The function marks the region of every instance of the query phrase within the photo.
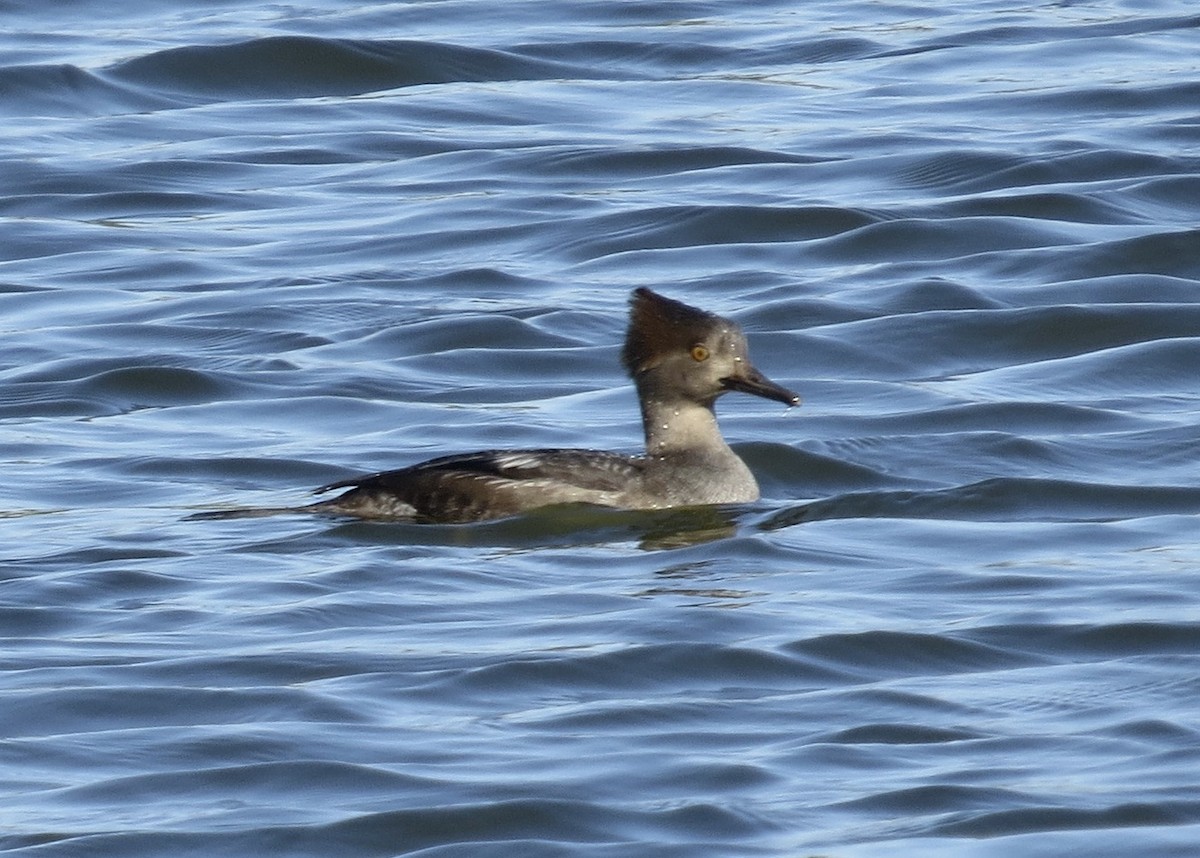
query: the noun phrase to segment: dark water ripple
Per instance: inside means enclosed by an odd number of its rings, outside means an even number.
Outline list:
[[[618,3],[106,5],[8,2],[0,42],[0,448],[0,852],[13,855],[832,856],[1191,856],[1200,837],[1196,706],[1200,611],[1194,579],[1199,492],[1196,365],[1200,365],[1200,17],[1186,2],[1011,5]],[[184,522],[197,509],[306,503],[312,485],[463,448],[637,445],[638,414],[616,363],[627,290],[645,284],[743,321],[760,366],[805,396],[801,410],[723,400],[722,425],[763,483],[764,500],[744,508],[639,514],[575,509],[457,528],[328,521],[293,514],[245,521]]]

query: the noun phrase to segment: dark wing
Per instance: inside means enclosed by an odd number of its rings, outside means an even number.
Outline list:
[[[567,449],[538,449],[510,451],[499,450],[441,457],[409,467],[350,478],[320,487],[317,492],[350,488],[349,492],[323,505],[331,510],[375,517],[409,518],[431,521],[467,521],[504,516],[567,499],[580,499],[603,503],[602,494],[622,492],[639,479],[644,465],[640,458],[602,451]],[[564,498],[567,493],[586,495],[579,498]]]
[[[639,458],[606,451],[575,449],[533,449],[529,450],[496,450],[439,457],[405,468],[357,476],[327,484],[315,489],[316,494],[342,488],[373,487],[384,488],[409,481],[421,475],[452,474],[509,480],[555,479],[565,481],[582,488],[616,492],[641,475],[644,462]]]

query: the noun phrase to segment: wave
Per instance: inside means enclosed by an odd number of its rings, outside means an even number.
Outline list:
[[[161,93],[151,92],[134,84],[109,79],[71,64],[12,66],[0,68],[0,91],[5,95],[0,100],[0,116],[96,116],[161,109],[182,106],[184,102]]]
[[[586,68],[562,61],[533,58],[506,51],[420,41],[386,41],[320,38],[304,36],[273,36],[224,45],[173,48],[129,60],[107,69],[108,77],[146,89],[208,99],[289,98],[354,95],[428,84],[594,77]]]
[[[559,79],[632,78],[632,72],[603,71],[588,65],[524,55],[516,52],[423,41],[342,39],[291,35],[259,38],[226,44],[181,46],[135,57],[94,72],[71,64],[6,66],[0,69],[0,112],[6,115],[95,116],[183,107],[219,101],[350,96],[408,87],[445,83]]]
[[[1200,514],[1200,488],[1189,486],[1155,486],[1088,483],[1062,479],[998,477],[948,489],[852,492],[813,502],[794,505],[766,516],[758,526],[768,531],[814,521],[851,518],[879,518],[1005,522],[1111,522],[1158,516]]]

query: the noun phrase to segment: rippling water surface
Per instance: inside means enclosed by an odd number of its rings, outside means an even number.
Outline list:
[[[0,851],[11,855],[670,856],[1192,856],[1200,839],[1200,425],[1200,14],[1185,0],[1032,3],[720,2],[77,3],[5,2],[0,48],[0,797]],[[471,527],[370,524],[295,515],[236,521],[183,521],[194,510],[299,504],[322,482],[466,449],[533,446],[638,447],[641,425],[617,360],[628,292],[639,284],[740,320],[762,369],[806,398],[798,411],[741,396],[722,400],[723,428],[760,477],[765,498],[749,508],[645,514],[557,511]]]

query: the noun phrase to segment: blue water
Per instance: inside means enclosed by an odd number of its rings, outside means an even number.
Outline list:
[[[938,858],[1194,856],[1200,839],[1200,15],[1187,0],[1034,3],[708,2],[110,3],[0,3],[0,854],[18,856],[916,856]],[[372,524],[295,515],[236,521],[183,521],[195,510],[303,504],[319,483],[458,451],[495,447],[588,446],[637,450],[641,424],[617,358],[629,290],[640,284],[743,322],[758,366],[805,398],[799,410],[735,395],[721,401],[722,426],[764,486],[759,504],[708,513],[549,513],[471,527]]]

